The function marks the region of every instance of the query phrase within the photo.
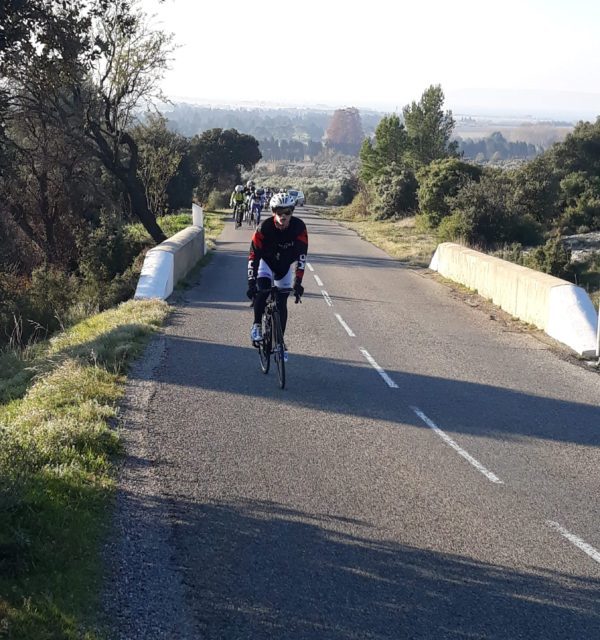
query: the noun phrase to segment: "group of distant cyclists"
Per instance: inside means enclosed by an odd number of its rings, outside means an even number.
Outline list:
[[[292,215],[296,205],[296,200],[283,190],[276,192],[269,188],[255,188],[254,181],[250,180],[244,185],[237,185],[231,195],[230,206],[233,210],[236,227],[241,225],[244,215],[248,213],[252,222],[256,227],[252,237],[248,259],[247,282],[247,297],[253,302],[254,316],[250,337],[252,344],[258,347],[262,339],[262,317],[264,313],[269,292],[273,286],[285,290],[277,293],[277,305],[280,311],[281,327],[284,335],[287,322],[287,302],[289,291],[293,290],[297,303],[305,292],[302,285],[308,250],[308,235],[305,223],[300,219]],[[261,222],[261,212],[266,205],[270,208],[272,215]],[[287,361],[287,350],[284,346],[284,357]]]
[[[257,188],[253,180],[249,180],[245,185],[237,185],[231,195],[230,200],[230,206],[233,210],[233,217],[237,228],[241,227],[244,220],[250,225],[255,227],[259,226],[262,212],[265,207],[270,201],[274,193],[270,187],[262,188]]]

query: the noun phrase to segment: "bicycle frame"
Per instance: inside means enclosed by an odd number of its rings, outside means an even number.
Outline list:
[[[267,374],[270,367],[270,358],[272,353],[277,368],[279,385],[282,390],[285,386],[285,366],[283,333],[281,325],[280,314],[277,302],[277,294],[294,292],[292,288],[280,288],[272,286],[267,297],[267,301],[263,318],[263,339],[258,345],[261,368],[263,373]]]

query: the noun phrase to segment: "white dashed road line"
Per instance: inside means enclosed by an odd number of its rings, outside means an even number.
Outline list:
[[[361,352],[366,359],[373,367],[379,374],[390,388],[398,388],[398,386],[383,369],[377,363],[369,353],[368,351],[363,348],[359,348]]]
[[[496,484],[505,484],[502,480],[486,468],[461,447],[418,408],[413,406],[411,408],[419,418],[460,455],[492,482]],[[571,533],[555,521],[546,521],[549,526],[595,561],[600,563],[600,552],[577,536]],[[364,348],[359,348],[365,358],[378,373],[390,388],[400,388],[385,371]],[[335,313],[335,317],[350,337],[356,337],[352,330],[339,314]],[[325,301],[330,308],[334,304],[326,290],[320,289]],[[322,287],[323,283],[317,274],[313,273],[317,286]],[[312,265],[307,263],[308,270],[314,272]]]
[[[355,337],[355,335],[348,325],[346,323],[339,314],[335,313],[334,315],[335,315],[341,325],[345,330],[350,337]]]
[[[565,529],[558,523],[554,521],[546,521],[553,529],[557,531],[565,538],[597,562],[600,563],[600,553],[593,547]]]
[[[451,438],[444,432],[418,408],[413,406],[411,408],[421,420],[448,444],[492,482],[499,484],[505,484],[497,476],[487,469],[467,452],[463,449]]]

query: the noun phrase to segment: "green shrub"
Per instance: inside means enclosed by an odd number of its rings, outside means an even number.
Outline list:
[[[571,258],[571,252],[569,248],[561,242],[559,237],[549,239],[543,246],[535,248],[529,255],[525,256],[524,263],[525,266],[553,275],[557,277],[570,279],[573,275],[573,271],[570,266]]]
[[[361,190],[354,198],[350,205],[347,206],[344,210],[345,213],[352,218],[368,218],[371,214],[370,208],[371,206],[371,202],[369,194],[366,190]]]
[[[80,255],[79,271],[80,285],[77,305],[73,305],[73,316],[70,320],[78,320],[86,315],[106,309],[130,297],[133,292],[130,285],[123,287],[123,282],[129,282],[131,278],[131,269],[137,257],[149,243],[146,233],[131,233],[131,225],[125,225],[119,216],[110,212],[102,212],[100,226],[89,235],[79,239]],[[141,264],[137,269],[137,276],[141,268]]]
[[[525,254],[524,253],[522,244],[517,242],[509,245],[506,245],[492,254],[496,257],[520,265],[524,265]]]
[[[67,320],[69,309],[77,300],[78,288],[78,282],[75,276],[53,267],[41,267],[33,271],[30,286],[27,292],[27,297],[23,317],[25,321],[43,330],[47,335],[63,327]]]
[[[437,227],[442,219],[450,214],[449,198],[454,197],[465,183],[470,180],[478,181],[483,173],[481,167],[455,158],[444,158],[433,162],[421,168],[417,175],[419,185],[418,190],[418,199],[420,214],[430,230]]]
[[[438,227],[437,232],[439,242],[459,242],[463,244],[468,244],[472,237],[472,226],[466,217],[462,212],[458,211],[442,219]]]
[[[316,186],[307,189],[306,194],[306,201],[308,204],[319,205],[323,205],[327,202],[328,193],[326,189]]]
[[[418,184],[413,171],[406,169],[400,169],[393,163],[372,180],[375,197],[373,217],[376,221],[392,218],[400,218],[413,215],[417,204],[416,196]]]
[[[419,222],[421,228],[425,230],[433,230],[437,228],[442,220],[447,214],[442,215],[439,211],[425,210],[418,214]]]
[[[30,279],[5,272],[0,272],[0,345],[10,344],[16,348],[22,347],[31,342],[49,335],[69,323],[69,311],[77,299],[79,292],[79,284],[77,278],[54,266],[43,266],[34,270]]]
[[[571,265],[570,267],[573,272],[575,281],[578,285],[583,287],[590,295],[597,307],[600,305],[600,251],[592,254],[584,260]]]
[[[540,225],[514,198],[514,185],[510,177],[499,172],[490,172],[482,176],[479,182],[471,181],[464,185],[455,197],[449,199],[452,213],[448,222],[443,218],[440,224],[440,238],[451,239],[447,236],[457,234],[468,243],[484,246],[492,246],[515,242],[520,242],[527,245],[537,245],[540,240]]]
[[[205,207],[207,210],[211,210],[224,209],[229,207],[230,199],[231,195],[231,191],[221,191],[213,190],[210,194],[207,200]]]
[[[343,179],[340,186],[341,202],[342,205],[347,205],[351,203],[356,195],[359,191],[360,185],[358,177],[354,175],[347,177]]]

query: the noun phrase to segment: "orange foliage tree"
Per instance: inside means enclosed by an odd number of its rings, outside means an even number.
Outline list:
[[[334,150],[351,155],[357,155],[365,136],[363,129],[359,110],[353,107],[336,110],[326,131],[326,136],[325,145]]]

